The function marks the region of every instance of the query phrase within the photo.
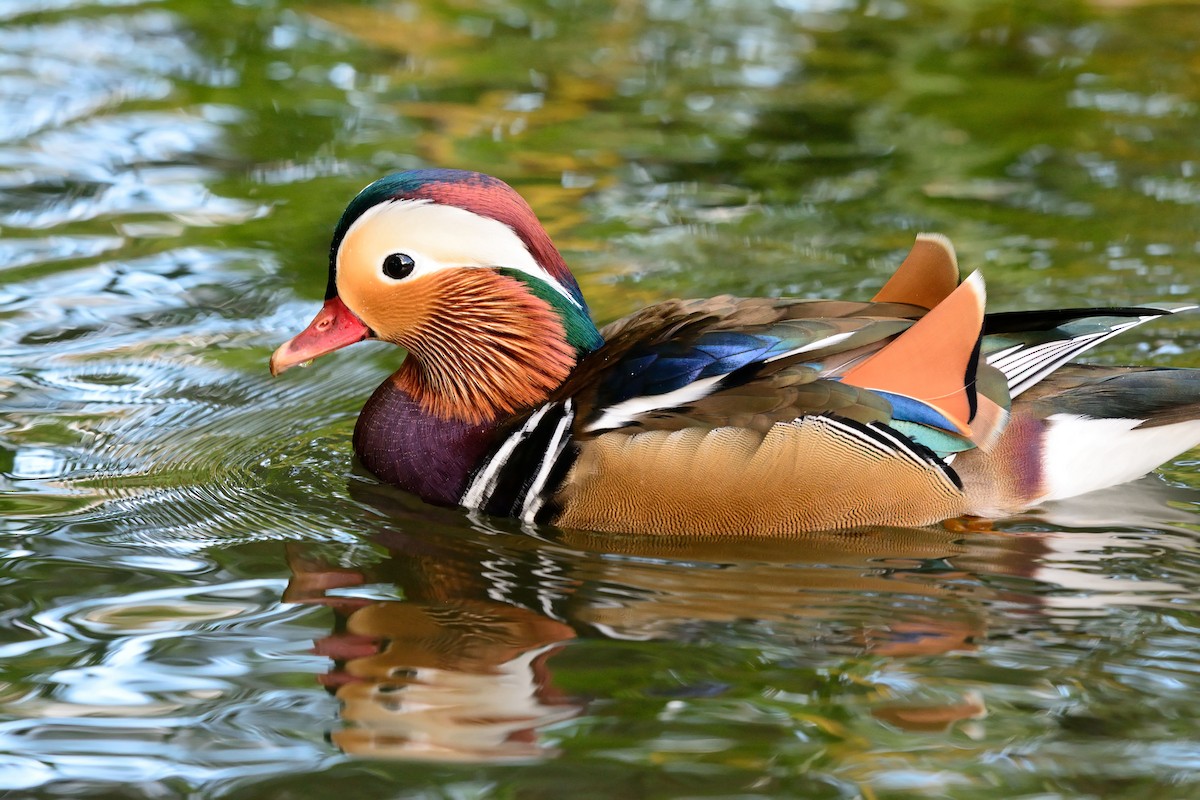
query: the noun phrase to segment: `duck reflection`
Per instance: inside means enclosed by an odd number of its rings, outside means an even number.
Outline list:
[[[347,753],[385,758],[418,758],[428,760],[509,761],[553,756],[554,750],[539,741],[538,730],[576,715],[580,707],[554,689],[546,660],[576,634],[569,625],[521,605],[491,599],[487,592],[498,575],[481,576],[482,563],[470,560],[455,544],[391,533],[379,539],[389,557],[368,567],[339,568],[299,545],[288,548],[292,576],[284,602],[327,604],[334,612],[333,632],[316,643],[315,651],[332,659],[334,667],[322,680],[341,702],[344,728],[331,734],[334,744]],[[372,596],[372,587],[387,586],[397,599]]]
[[[899,697],[884,676],[905,658],[944,656],[972,651],[988,640],[1056,626],[1055,616],[1086,613],[1106,604],[1167,602],[1185,590],[1171,583],[1117,578],[1094,570],[1095,561],[1146,557],[1165,547],[1194,547],[1194,536],[1182,533],[1003,532],[983,525],[920,529],[880,529],[807,535],[795,540],[683,540],[563,531],[549,537],[498,523],[428,506],[384,487],[355,482],[353,496],[377,515],[370,558],[323,555],[318,546],[290,546],[291,579],[285,601],[323,604],[334,610],[334,630],[316,646],[335,665],[323,681],[342,703],[345,727],[332,735],[336,745],[348,753],[378,757],[481,761],[531,760],[555,755],[551,727],[583,713],[588,700],[556,689],[552,668],[555,656],[579,638],[728,643],[793,648],[800,657],[878,658],[876,700],[869,712],[882,723],[914,732],[940,729],[986,716],[983,698],[969,690],[937,699]]]

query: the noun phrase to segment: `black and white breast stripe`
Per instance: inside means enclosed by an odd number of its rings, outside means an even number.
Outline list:
[[[501,516],[515,516],[528,523],[542,521],[544,511],[548,512],[546,491],[552,491],[573,462],[574,452],[569,446],[571,424],[575,414],[572,400],[561,403],[548,404],[537,409],[522,426],[500,442],[491,455],[477,470],[460,500],[461,506]]]

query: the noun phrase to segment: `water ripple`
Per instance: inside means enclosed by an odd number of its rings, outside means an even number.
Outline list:
[[[253,796],[490,794],[832,797],[935,794],[969,797],[1187,793],[1195,746],[1200,503],[1159,478],[985,529],[883,530],[788,541],[669,541],[546,530],[426,506],[352,472],[350,436],[358,406],[397,357],[362,346],[301,376],[267,377],[267,354],[314,313],[334,202],[382,170],[435,163],[493,170],[520,184],[579,270],[593,307],[605,319],[677,292],[868,296],[920,229],[943,228],[963,240],[963,263],[985,264],[997,305],[1111,302],[1136,285],[1140,300],[1188,294],[1193,266],[1195,82],[1179,47],[1193,18],[1170,7],[1013,11],[1011,31],[993,16],[902,3],[638,4],[561,10],[503,1],[465,11],[437,4],[123,2],[119,0],[8,0],[0,14],[0,573],[0,787],[21,795]],[[1168,321],[1112,357],[1193,367],[1200,321]],[[1122,15],[1149,31],[1151,47],[1106,38]],[[1198,465],[1185,459],[1166,468],[1169,482],[1195,487]]]
[[[169,78],[201,64],[179,35],[174,16],[164,12],[150,11],[137,14],[64,20],[31,25],[9,24],[0,29],[0,99],[0,142],[25,138],[38,131],[51,129],[127,102],[162,98],[172,90]],[[63,87],[57,91],[47,90],[50,86]]]

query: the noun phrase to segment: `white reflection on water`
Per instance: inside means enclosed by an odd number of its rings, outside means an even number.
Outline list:
[[[61,600],[55,608],[31,615],[27,625],[39,638],[0,647],[0,656],[10,663],[29,653],[78,652],[74,665],[49,670],[38,677],[36,691],[0,693],[0,711],[10,720],[0,725],[0,748],[10,753],[36,753],[36,759],[14,759],[0,765],[0,788],[11,789],[74,778],[140,782],[178,774],[194,781],[211,781],[232,770],[241,775],[275,768],[281,758],[319,761],[327,755],[319,731],[311,722],[331,714],[330,704],[314,692],[274,686],[272,676],[316,673],[322,661],[308,653],[309,642],[300,623],[310,609],[277,603],[284,584],[277,580],[243,580],[132,593],[124,596]],[[243,709],[246,678],[253,674],[258,687],[248,709]]]

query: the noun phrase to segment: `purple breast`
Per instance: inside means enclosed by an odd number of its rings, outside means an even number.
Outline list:
[[[434,417],[423,411],[409,395],[400,390],[390,378],[374,392],[359,417],[354,434],[354,450],[364,466],[381,480],[415,494],[428,502],[443,505],[456,505],[466,488],[468,478],[490,447],[495,437],[494,423],[474,424]]]

